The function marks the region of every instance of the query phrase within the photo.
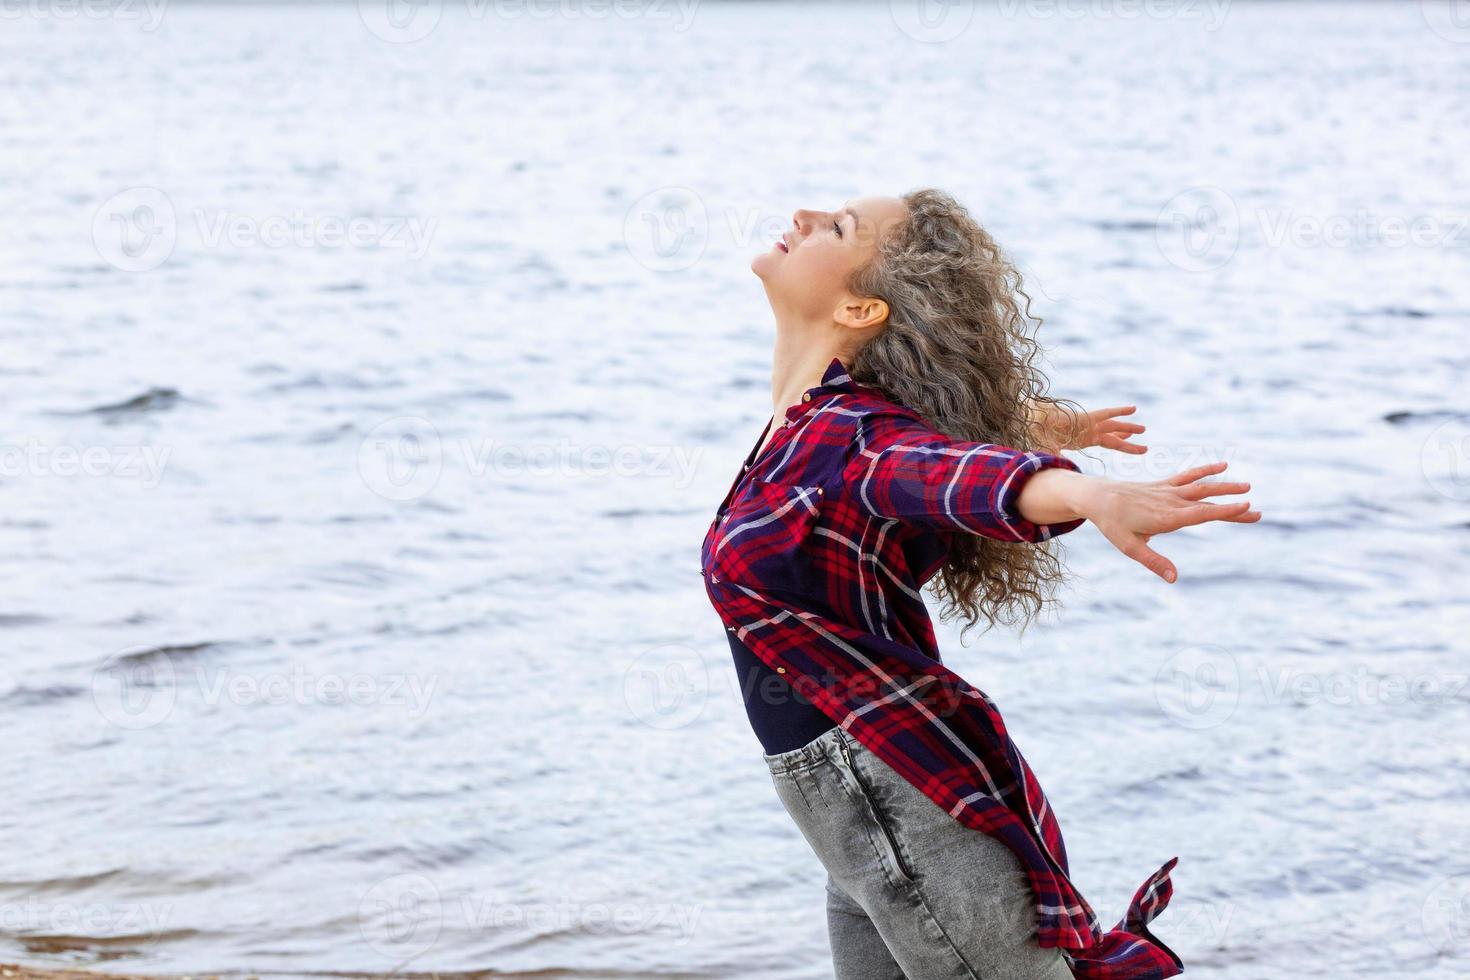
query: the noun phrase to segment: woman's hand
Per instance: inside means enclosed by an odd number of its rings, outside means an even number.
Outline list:
[[[1204,498],[1247,493],[1251,486],[1245,482],[1205,482],[1203,478],[1221,473],[1228,467],[1226,462],[1216,462],[1185,471],[1161,481],[1146,483],[1100,481],[1092,487],[1082,506],[1088,511],[1085,515],[1118,550],[1172,584],[1177,578],[1177,570],[1173,563],[1148,545],[1152,536],[1211,521],[1253,523],[1260,520],[1261,512],[1251,511],[1249,501],[1222,503],[1209,502]]]
[[[1133,422],[1123,421],[1118,417],[1134,414],[1136,406],[1121,406],[1076,413],[1058,404],[1041,403],[1033,406],[1032,419],[1042,444],[1048,451],[1058,452],[1064,449],[1079,449],[1096,446],[1130,454],[1142,454],[1147,452],[1147,446],[1127,441],[1130,437],[1145,431],[1145,426]]]
[[[1217,462],[1185,471],[1161,481],[1142,483],[1120,482],[1055,468],[1042,469],[1028,478],[1016,502],[1022,518],[1040,524],[1059,523],[1080,518],[1093,522],[1114,547],[1172,584],[1177,578],[1177,569],[1169,560],[1148,546],[1152,536],[1211,521],[1250,523],[1260,521],[1261,513],[1251,510],[1249,502],[1213,503],[1204,498],[1245,493],[1251,488],[1246,482],[1204,482],[1204,478],[1224,472],[1228,464]]]

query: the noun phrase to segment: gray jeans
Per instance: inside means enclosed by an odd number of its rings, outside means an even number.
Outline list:
[[[963,826],[839,726],[797,749],[765,757],[780,800],[828,872],[826,888],[829,935],[837,980],[1071,980],[1073,975],[1058,949],[1042,949],[1036,942],[1034,901],[1019,859],[999,839]]]

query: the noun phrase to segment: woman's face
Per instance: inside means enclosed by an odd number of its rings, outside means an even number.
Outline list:
[[[852,296],[847,289],[851,275],[874,258],[881,237],[907,215],[904,203],[897,197],[862,197],[847,202],[834,210],[797,210],[791,224],[771,249],[752,260],[751,269],[762,281],[773,309],[779,314],[788,313],[803,319],[827,320]]]

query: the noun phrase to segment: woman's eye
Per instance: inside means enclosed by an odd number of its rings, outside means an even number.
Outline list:
[[[836,234],[839,238],[843,237],[842,231],[840,227],[840,223],[836,221],[833,222],[833,227]]]

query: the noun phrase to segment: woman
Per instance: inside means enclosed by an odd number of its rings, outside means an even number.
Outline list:
[[[1206,521],[1255,522],[1249,503],[1211,503],[1205,498],[1246,492],[1244,483],[1201,482],[1226,468],[1217,462],[1156,483],[1122,483],[1084,475],[1056,450],[1091,445],[1143,452],[1127,440],[1143,428],[1117,419],[1131,408],[1077,415],[1046,395],[1019,275],[987,233],[948,194],[924,189],[899,198],[863,197],[835,211],[801,210],[773,248],[753,261],[778,325],[772,375],[773,414],[722,503],[703,543],[702,566],[708,593],[728,631],[750,714],[780,799],[827,870],[827,920],[839,980],[882,978],[1158,978],[1180,973],[1181,961],[1146,928],[1170,898],[1172,859],[1144,883],[1119,925],[1105,932],[1070,880],[1062,836],[1043,793],[991,701],[943,665],[920,591],[930,581],[946,612],[968,623],[1028,622],[1050,598],[1062,571],[1047,539],[1090,521],[1123,553],[1173,583],[1176,568],[1148,545],[1151,536]]]

